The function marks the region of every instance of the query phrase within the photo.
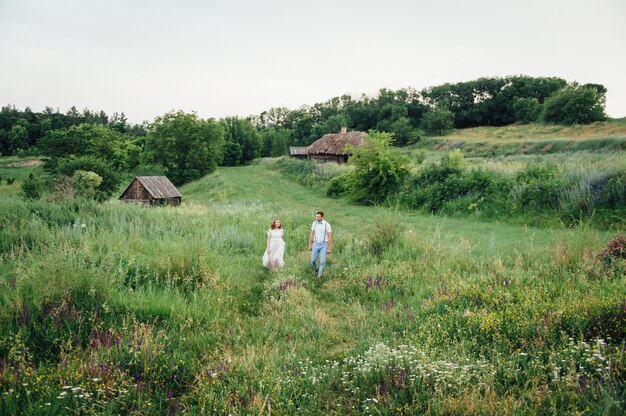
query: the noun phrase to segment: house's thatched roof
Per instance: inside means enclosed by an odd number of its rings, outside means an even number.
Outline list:
[[[148,192],[156,199],[183,197],[166,176],[139,176],[134,179],[139,181]],[[123,196],[126,192],[126,189],[122,194]],[[132,181],[127,189],[132,185]]]
[[[358,131],[350,131],[352,132],[340,133],[333,133],[327,134],[313,143],[309,147],[308,154],[344,155],[347,154],[344,150],[345,144],[350,144],[354,146],[358,146],[364,144],[367,133]]]
[[[289,153],[291,156],[300,155],[305,156],[307,155],[308,147],[302,146],[290,146],[289,149]]]

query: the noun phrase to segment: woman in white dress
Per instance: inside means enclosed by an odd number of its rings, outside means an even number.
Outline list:
[[[285,244],[283,240],[283,234],[284,234],[281,223],[279,219],[275,219],[272,223],[267,233],[267,237],[266,250],[263,256],[263,266],[268,268],[273,271],[284,266],[283,255],[284,257]]]

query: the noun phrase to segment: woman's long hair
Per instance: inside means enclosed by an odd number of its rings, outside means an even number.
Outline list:
[[[280,225],[276,226],[276,222],[281,220],[277,218],[275,219],[274,219],[270,227],[270,229],[274,229],[279,228],[277,229],[282,229],[282,222]]]

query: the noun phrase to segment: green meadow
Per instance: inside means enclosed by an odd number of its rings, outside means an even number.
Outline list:
[[[622,415],[626,404],[626,310],[625,241],[617,229],[599,229],[582,220],[575,226],[533,227],[522,224],[425,214],[392,206],[365,206],[330,198],[317,187],[305,187],[279,171],[270,162],[223,169],[182,187],[183,206],[146,208],[113,200],[101,204],[77,199],[55,202],[22,200],[16,184],[0,186],[0,414],[12,415],[33,414],[168,414],[325,415],[329,414],[538,415],[577,414]],[[333,229],[334,248],[322,280],[316,279],[310,266],[307,245],[311,223],[317,210],[323,210]],[[276,216],[285,224],[286,266],[274,273],[260,266],[267,228]],[[515,171],[520,160],[501,159],[496,170]],[[623,159],[614,159],[614,169],[620,169]]]

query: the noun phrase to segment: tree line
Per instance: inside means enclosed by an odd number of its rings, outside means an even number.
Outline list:
[[[410,88],[397,90],[381,89],[376,96],[361,95],[358,99],[346,94],[324,102],[291,110],[284,108],[274,108],[249,118],[260,131],[268,128],[287,132],[287,141],[293,145],[308,145],[326,133],[337,132],[342,126],[361,131],[375,130],[394,134],[393,145],[402,146],[416,142],[426,135],[442,135],[451,130],[482,126],[502,126],[518,123],[542,122],[548,124],[586,124],[607,119],[604,112],[606,88],[599,84],[587,84],[569,83],[561,78],[549,77],[512,76],[504,77],[481,78],[477,80],[452,84],[448,83],[418,91]]]
[[[584,124],[604,120],[606,116],[604,112],[606,88],[599,84],[580,84],[553,77],[510,76],[487,78],[426,88],[420,91],[409,88],[396,90],[382,89],[374,96],[355,97],[344,95],[293,110],[277,107],[246,118],[201,119],[195,113],[171,112],[156,118],[152,123],[130,124],[123,113],[115,113],[110,117],[103,111],[77,110],[74,106],[64,113],[49,107],[40,113],[5,105],[0,112],[0,155],[5,156],[46,156],[46,170],[56,175],[74,176],[75,172],[96,172],[101,178],[95,195],[108,196],[118,187],[116,172],[125,171],[162,172],[178,185],[210,173],[220,165],[231,166],[246,164],[256,158],[288,154],[289,146],[307,146],[325,134],[339,131],[342,127],[362,131],[374,130],[389,133],[394,147],[417,143],[423,136],[442,135],[454,129],[482,126],[501,126],[516,123]],[[77,181],[88,176],[80,173]]]

